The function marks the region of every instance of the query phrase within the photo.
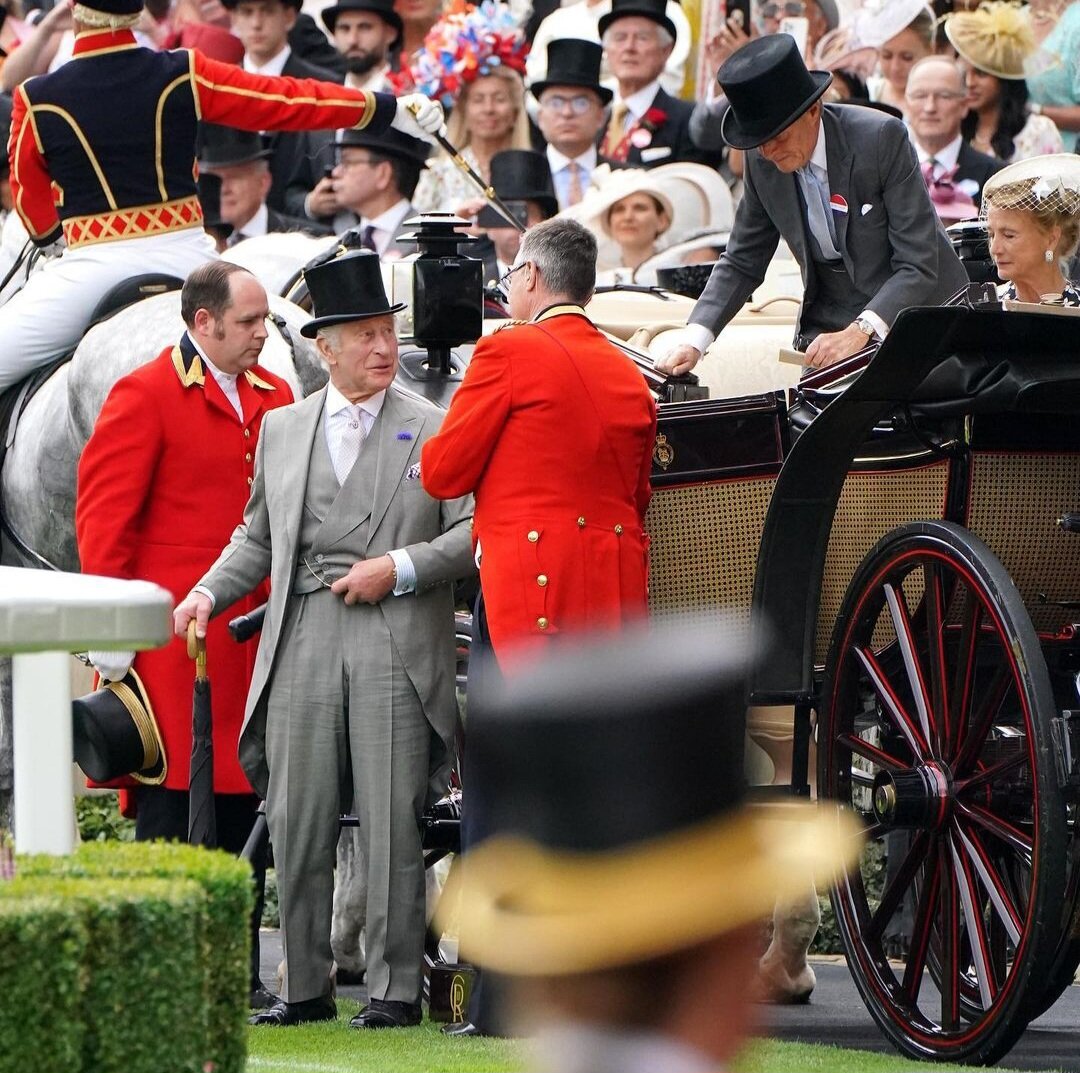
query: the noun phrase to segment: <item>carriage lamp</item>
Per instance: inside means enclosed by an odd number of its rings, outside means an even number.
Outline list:
[[[970,281],[974,283],[1001,283],[990,255],[988,234],[983,223],[976,220],[969,220],[950,225],[946,230],[953,248],[964,267]]]
[[[470,222],[449,213],[430,213],[407,219],[404,226],[415,229],[399,238],[401,242],[416,242],[418,250],[417,258],[397,264],[394,280],[394,301],[407,301],[412,313],[413,338],[420,349],[404,350],[399,358],[402,370],[416,381],[433,385],[461,379],[465,365],[451,353],[454,346],[475,342],[482,334],[483,300],[483,262],[461,253],[460,246],[479,242],[477,237],[460,233],[459,228],[468,227]],[[430,388],[419,387],[425,395],[432,396]],[[404,293],[398,293],[402,281]]]

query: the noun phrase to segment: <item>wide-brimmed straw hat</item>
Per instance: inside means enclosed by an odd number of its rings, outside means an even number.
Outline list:
[[[948,15],[944,22],[945,34],[960,56],[978,70],[1006,80],[1021,80],[1025,78],[1025,62],[1034,52],[1037,46],[1027,7],[1001,0],[989,0],[973,11],[959,11]]]
[[[730,105],[722,120],[722,133],[725,141],[734,148],[743,149],[755,148],[779,134],[807,111],[826,91],[832,80],[832,73],[807,69],[793,37],[783,32],[753,39],[730,56],[720,68],[717,79]]]
[[[439,922],[444,929],[458,913],[460,948],[465,958],[516,976],[572,974],[641,961],[680,949],[769,915],[776,900],[803,890],[811,879],[826,882],[858,855],[858,824],[834,809],[795,804],[750,807],[746,802],[743,756],[748,649],[732,629],[703,628],[700,619],[558,648],[510,681],[470,698],[469,750],[472,777],[482,781],[484,798],[495,825],[494,835],[475,849],[440,901]]]

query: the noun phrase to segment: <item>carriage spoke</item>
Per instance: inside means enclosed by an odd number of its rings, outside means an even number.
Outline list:
[[[959,915],[958,878],[950,866],[949,852],[943,839],[938,839],[939,870],[941,879],[940,890],[939,929],[941,953],[941,1027],[947,1031],[954,1031],[958,1028],[960,1016]]]
[[[928,751],[919,728],[904,709],[872,652],[866,649],[855,647],[853,652],[869,679],[885,711],[890,717],[894,725],[903,735],[917,760],[923,759]]]
[[[866,930],[866,936],[869,942],[875,943],[879,941],[887,925],[900,906],[904,895],[911,885],[926,856],[929,834],[925,831],[918,831],[913,838],[909,848],[887,888],[883,892],[877,910],[873,913]]]
[[[975,832],[967,833],[957,822],[955,833],[967,859],[978,875],[994,910],[1013,945],[1019,945],[1021,937],[1022,920],[1003,884],[999,879],[986,851]]]
[[[994,814],[979,806],[954,800],[953,807],[956,815],[982,827],[997,837],[1013,850],[1028,867],[1032,866],[1034,844],[1032,839]]]
[[[909,685],[915,704],[923,739],[927,743],[933,741],[930,726],[929,704],[924,681],[915,648],[910,618],[902,590],[895,588],[891,583],[884,583],[883,590],[901,653]]]
[[[983,785],[992,782],[1015,768],[1025,765],[1029,759],[1026,754],[1018,751],[1014,756],[1008,757],[966,778],[954,780],[954,790],[957,795],[969,793]]]
[[[966,738],[957,740],[958,749],[953,766],[953,774],[955,778],[963,778],[974,764],[989,733],[994,720],[1000,710],[1013,681],[1010,667],[1006,661],[997,669],[979,705],[978,709],[966,730]]]
[[[902,988],[912,1005],[917,1004],[929,950],[941,877],[940,859],[931,840],[925,860],[924,882],[914,917],[908,960],[905,967]]]
[[[939,757],[947,755],[949,744],[948,698],[946,659],[944,640],[945,599],[942,575],[936,564],[928,563],[924,565],[925,594],[925,611],[927,639],[927,656],[930,678],[930,700],[929,713],[933,747]]]
[[[953,838],[949,838],[949,847],[958,889],[960,904],[964,919],[968,942],[974,964],[974,969],[983,1010],[989,1009],[993,1001],[995,988],[989,967],[989,946],[981,910],[981,904],[969,864],[960,855]]]
[[[837,736],[837,742],[840,747],[849,750],[863,759],[878,766],[894,770],[904,770],[910,765],[893,756],[877,746],[854,734],[843,733]]]
[[[963,609],[953,685],[949,695],[950,702],[948,723],[953,728],[952,741],[956,743],[964,740],[973,697],[977,647],[979,638],[979,626],[982,615],[982,606],[976,594],[965,587],[968,596]]]

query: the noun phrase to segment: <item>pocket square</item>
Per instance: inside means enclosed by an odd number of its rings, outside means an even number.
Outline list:
[[[873,209],[873,205],[866,203],[861,206],[860,213],[863,217]]]
[[[404,481],[410,481],[419,480],[421,473],[421,468],[420,463],[414,463],[408,470],[404,479]]]

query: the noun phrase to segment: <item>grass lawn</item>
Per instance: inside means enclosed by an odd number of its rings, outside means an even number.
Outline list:
[[[427,1022],[413,1030],[360,1032],[348,1028],[348,1019],[359,1009],[356,1003],[340,999],[338,1021],[289,1029],[251,1029],[247,1073],[459,1073],[512,1073],[524,1067],[525,1045],[520,1041],[496,1039],[447,1039],[441,1035],[438,1024]],[[817,1045],[764,1040],[752,1044],[736,1064],[736,1073],[893,1073],[906,1070],[927,1073],[928,1065],[908,1061],[893,1053],[882,1054]],[[935,1065],[932,1070],[958,1070],[970,1067]]]

